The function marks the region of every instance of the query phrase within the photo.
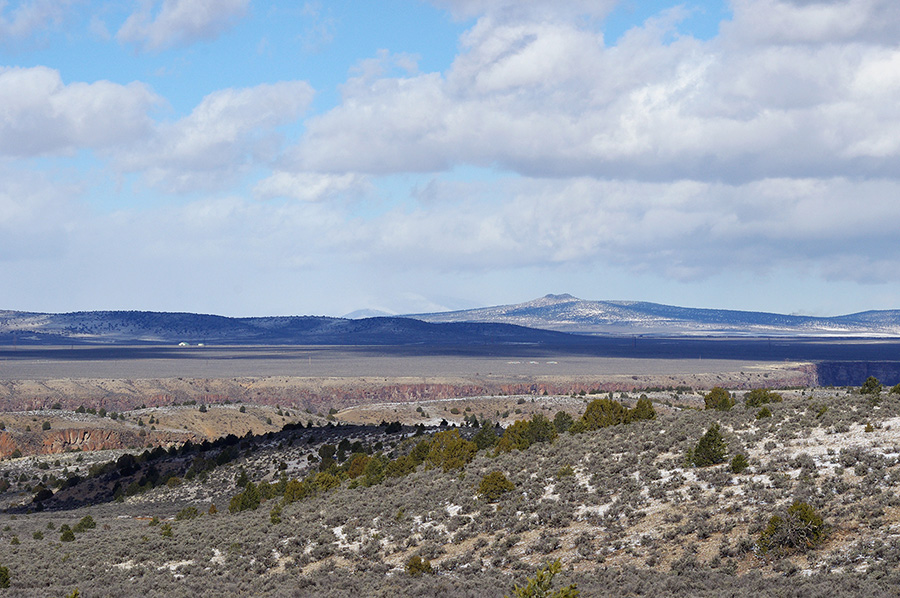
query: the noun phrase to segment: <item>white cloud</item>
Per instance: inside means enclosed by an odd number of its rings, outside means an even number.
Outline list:
[[[875,224],[900,220],[900,207],[894,199],[900,191],[900,182],[879,179],[863,183],[848,179],[768,179],[735,185],[689,181],[650,183],[579,178],[562,181],[555,179],[512,179],[496,183],[468,184],[434,182],[429,186],[430,202],[416,210],[391,211],[364,231],[374,259],[416,268],[438,263],[443,270],[489,270],[599,263],[616,264],[637,271],[664,273],[667,278],[686,280],[708,278],[733,269],[762,272],[790,269],[801,264],[833,279],[867,282],[876,271],[894,282],[900,282],[900,266],[891,256],[895,233],[888,227]],[[483,201],[485,196],[506,200]]]
[[[295,121],[311,102],[314,90],[305,82],[295,81],[261,85],[250,88],[219,90],[205,97],[190,115],[175,122],[159,125],[150,140],[116,156],[116,166],[126,171],[141,173],[150,185],[175,192],[206,188],[219,188],[232,183],[252,166],[274,160],[279,154],[281,143],[276,127]]]
[[[19,2],[14,2],[11,10],[7,1],[0,2],[0,41],[7,42],[11,40],[26,38],[42,30],[57,26],[65,19],[74,0],[28,0]]]
[[[609,13],[620,0],[569,0],[562,2],[555,0],[431,0],[431,3],[440,8],[450,11],[455,17],[463,19],[487,15],[493,18],[501,18],[505,20],[542,20],[568,18],[580,15],[589,15],[595,17],[602,17]]]
[[[323,172],[354,171],[376,173],[444,170],[458,164],[500,166],[527,175],[621,177],[654,180],[677,178],[736,181],[789,176],[895,176],[898,172],[897,78],[893,74],[900,48],[874,42],[785,44],[780,42],[747,44],[744,40],[759,26],[748,7],[767,8],[773,0],[745,0],[719,38],[705,42],[686,37],[667,40],[681,12],[670,12],[626,33],[613,48],[605,46],[602,36],[576,19],[549,21],[482,18],[462,38],[462,51],[448,72],[352,78],[345,87],[343,102],[329,112],[308,120],[306,136],[293,154],[296,169]],[[887,4],[869,0],[861,8],[866,23],[874,26],[876,16],[891,11]],[[782,11],[829,10],[844,3],[781,4]],[[865,25],[852,25],[860,37]]]
[[[15,170],[4,167],[0,169],[0,263],[21,262],[33,265],[36,261],[59,258],[67,244],[71,223],[79,216],[70,199],[83,192],[83,187],[77,183],[55,180],[43,174]],[[7,285],[16,286],[17,282],[7,277]]]
[[[149,132],[152,124],[147,112],[160,103],[160,98],[144,85],[139,83],[121,85],[107,81],[64,84],[58,71],[44,67],[28,68],[0,68],[0,155],[22,157],[73,152],[82,148],[104,149],[132,142]]]
[[[353,173],[337,175],[305,172],[301,173],[294,173],[278,171],[258,183],[254,188],[254,195],[262,199],[268,199],[278,197],[294,198],[303,201],[317,201],[347,195],[357,195],[372,189],[367,177]]]
[[[723,24],[723,33],[728,37],[732,36],[744,43],[779,44],[829,44],[849,42],[882,42],[895,46],[897,39],[896,34],[900,25],[900,5],[894,0],[731,0],[734,17],[733,22]]]
[[[246,14],[250,0],[143,0],[141,8],[127,19],[117,33],[117,37],[121,42],[134,43],[146,50],[156,51],[175,46],[183,46],[202,40],[214,39],[229,29]]]

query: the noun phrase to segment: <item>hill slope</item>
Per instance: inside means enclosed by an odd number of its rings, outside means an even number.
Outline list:
[[[355,319],[309,316],[235,318],[199,314],[131,311],[104,311],[55,314],[3,311],[0,315],[0,344],[165,343],[205,343],[247,345],[262,344],[321,345],[493,344],[516,343],[574,342],[566,334],[542,330],[530,330],[521,326],[499,323],[473,323],[469,322],[431,323],[404,317],[378,317]]]
[[[900,335],[900,310],[874,311],[831,317],[801,316],[759,312],[678,307],[647,302],[625,301],[593,301],[580,299],[568,294],[545,296],[525,303],[440,313],[414,314],[409,316],[429,322],[464,322],[507,323],[536,328],[578,333],[687,335],[696,334],[748,335],[758,336],[779,335],[814,336],[895,336]]]

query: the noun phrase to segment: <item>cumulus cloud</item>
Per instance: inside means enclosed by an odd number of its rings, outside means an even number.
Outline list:
[[[231,183],[249,167],[275,159],[279,154],[281,139],[276,130],[279,126],[295,121],[311,102],[314,92],[308,83],[299,81],[259,85],[251,88],[220,90],[206,96],[191,114],[175,122],[158,125],[148,141],[116,156],[117,166],[126,171],[142,173],[148,184],[174,192],[206,188],[220,188]]]
[[[876,222],[892,222],[900,218],[900,207],[894,200],[900,190],[900,182],[879,179],[862,183],[846,178],[816,179],[766,179],[737,185],[686,180],[663,183],[603,180],[583,177],[564,181],[556,179],[510,179],[496,183],[450,183],[438,181],[429,186],[430,201],[416,210],[391,211],[365,230],[374,259],[386,258],[409,267],[441,263],[446,270],[485,270],[598,263],[615,264],[637,271],[656,272],[677,280],[704,279],[733,269],[762,272],[789,269],[801,264],[831,278],[867,283],[876,271],[882,280],[900,281],[900,266],[886,258],[894,241],[891,229],[872,225]],[[860,209],[860,197],[866,197],[865,209]],[[488,202],[482,197],[507,198]]]
[[[876,30],[882,18],[894,12],[886,2],[858,0],[862,15],[854,17],[856,42],[788,44],[777,41],[749,44],[744,40],[760,27],[756,15],[769,5],[789,16],[811,10],[840,12],[841,3],[742,0],[731,23],[717,39],[670,38],[681,12],[665,13],[626,33],[613,48],[605,45],[602,35],[578,20],[480,19],[461,39],[462,52],[447,72],[352,78],[345,87],[342,105],[308,121],[306,136],[293,153],[298,168],[324,172],[349,170],[374,173],[444,170],[458,164],[496,165],[530,176],[583,176],[664,180],[675,178],[739,181],[763,177],[856,176],[894,176],[899,172],[897,139],[900,117],[893,108],[898,93],[896,71],[900,47],[881,44]]]
[[[64,84],[58,71],[44,67],[28,68],[0,68],[0,156],[23,157],[74,152],[81,148],[104,149],[132,142],[148,133],[152,126],[148,112],[162,100],[146,86],[139,83],[122,85],[106,81],[91,83],[79,82]]]
[[[202,40],[214,39],[232,27],[246,14],[250,0],[160,0],[144,0],[139,10],[130,16],[118,31],[117,38],[120,42],[133,43],[145,50],[156,51],[175,46],[183,46]]]
[[[734,15],[733,23],[723,23],[723,31],[727,37],[733,36],[744,43],[779,44],[832,44],[852,41],[870,43],[875,42],[895,45],[897,40],[896,33],[900,27],[900,5],[893,0],[732,0],[731,4]]]
[[[0,41],[5,42],[26,38],[36,33],[59,24],[63,21],[71,7],[73,0],[33,0],[17,2],[10,8],[7,2],[0,2]]]

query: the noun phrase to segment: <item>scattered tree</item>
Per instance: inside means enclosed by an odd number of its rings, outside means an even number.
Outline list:
[[[860,394],[865,394],[878,395],[882,390],[882,385],[878,379],[873,376],[869,376],[859,389]]]
[[[823,541],[827,532],[827,528],[821,516],[806,502],[795,501],[783,515],[775,515],[770,518],[767,526],[761,533],[757,544],[761,553],[765,554],[771,549],[798,549],[803,550],[815,547]]]
[[[704,396],[705,408],[706,410],[713,409],[721,411],[727,411],[731,409],[735,403],[733,398],[728,391],[720,387],[714,387]]]
[[[731,461],[730,466],[732,473],[738,474],[746,470],[749,466],[749,462],[744,455],[739,453],[734,456]]]
[[[723,438],[718,424],[713,424],[698,442],[695,448],[689,452],[688,461],[692,463],[696,466],[701,467],[718,464],[724,462],[727,451],[727,446]]]
[[[433,574],[433,569],[429,560],[423,559],[418,555],[414,555],[407,561],[405,569],[409,576],[418,577],[424,574]]]
[[[568,432],[574,423],[574,419],[571,415],[564,411],[558,411],[553,420],[554,426],[559,433],[563,433]]]
[[[561,562],[558,558],[555,562],[546,564],[539,568],[533,577],[528,578],[525,586],[515,585],[513,591],[513,598],[574,598],[579,597],[580,593],[575,584],[553,591],[551,589],[554,576],[560,572],[562,568]]]
[[[502,472],[498,471],[487,473],[482,479],[477,490],[478,495],[489,502],[496,502],[502,495],[515,489],[515,485],[510,481],[506,477]]]
[[[759,407],[767,403],[783,402],[783,398],[781,394],[767,389],[754,389],[744,395],[744,403],[746,407]]]

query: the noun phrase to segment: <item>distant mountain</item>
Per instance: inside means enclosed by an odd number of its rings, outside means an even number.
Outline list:
[[[768,336],[900,336],[900,310],[872,311],[833,317],[799,316],[760,312],[677,307],[647,302],[623,301],[597,301],[583,300],[568,294],[546,296],[525,303],[458,311],[424,314],[414,314],[409,317],[435,323],[462,322],[505,323],[534,328],[584,334],[711,335]]]
[[[402,345],[425,344],[433,345],[490,344],[561,344],[579,343],[578,337],[553,331],[535,330],[503,323],[431,323],[404,317],[381,317],[354,319],[308,316],[235,318],[199,314],[131,311],[104,311],[58,314],[0,311],[0,345],[27,344],[192,344],[243,345],[266,344],[309,345]]]
[[[359,319],[375,317],[390,317],[397,314],[375,309],[360,309],[341,316],[346,319]]]

